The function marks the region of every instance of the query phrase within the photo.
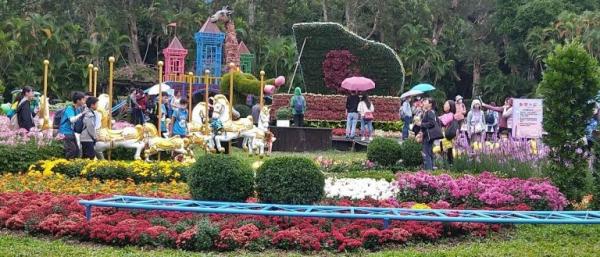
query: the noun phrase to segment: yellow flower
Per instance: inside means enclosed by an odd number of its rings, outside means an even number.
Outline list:
[[[432,208],[428,206],[428,205],[420,203],[418,203],[414,204],[411,208],[412,209],[418,210],[425,209],[430,209]]]

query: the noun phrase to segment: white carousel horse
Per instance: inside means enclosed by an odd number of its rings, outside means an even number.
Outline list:
[[[213,116],[216,116],[220,120],[223,125],[224,131],[214,137],[217,151],[222,152],[225,150],[221,147],[221,142],[227,142],[242,137],[246,143],[245,145],[251,144],[256,136],[256,131],[254,129],[253,121],[252,117],[242,118],[236,121],[232,121],[229,110],[229,102],[224,95],[219,94],[214,97],[214,105]],[[249,147],[250,155],[254,147]]]
[[[104,159],[103,152],[109,149],[113,149],[119,147],[131,148],[136,150],[134,157],[137,160],[141,160],[141,154],[145,146],[144,140],[144,131],[149,128],[145,124],[144,126],[138,125],[134,128],[130,127],[119,130],[113,130],[108,128],[112,121],[108,118],[108,110],[109,96],[106,94],[101,94],[98,99],[96,114],[101,122],[100,128],[97,131],[97,141],[94,148],[99,159]]]
[[[252,154],[254,150],[262,157],[265,153],[265,147],[267,147],[267,153],[270,154],[271,152],[273,140],[275,142],[275,138],[272,133],[268,130],[268,126],[270,118],[270,106],[264,106],[260,113],[258,122],[257,126],[252,131],[255,135],[252,141],[248,140],[244,140],[245,147],[249,148],[249,152]]]

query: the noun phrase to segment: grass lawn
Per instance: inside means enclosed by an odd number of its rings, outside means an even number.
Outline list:
[[[402,248],[372,253],[362,252],[347,254],[353,256],[494,256],[598,256],[600,252],[600,225],[538,225],[521,225],[514,231],[485,239],[470,239],[459,242],[447,242],[435,244],[412,244]],[[196,253],[176,250],[158,249],[145,249],[137,247],[128,247],[120,248],[68,241],[39,238],[2,231],[0,235],[0,256],[114,256],[263,256],[300,256],[305,255],[297,252],[269,251],[263,253],[241,252],[220,253],[216,252],[204,253]],[[337,254],[329,252],[320,252],[317,256],[332,256]]]

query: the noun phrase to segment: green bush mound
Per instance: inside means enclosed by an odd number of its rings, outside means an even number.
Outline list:
[[[251,108],[243,104],[236,104],[234,107],[235,110],[240,114],[240,118],[245,118],[251,115]]]
[[[10,145],[0,145],[0,173],[12,172],[10,173],[24,172],[28,170],[29,166],[41,160],[51,159],[62,156],[64,151],[61,142],[54,142],[48,145],[38,146],[34,141],[26,144],[20,144],[12,146]]]
[[[311,204],[317,202],[323,198],[324,194],[325,177],[314,162],[308,158],[298,157],[278,157],[267,160],[257,171],[256,186],[259,201],[267,203],[294,204]]]
[[[367,156],[368,160],[372,161],[381,166],[386,167],[394,166],[400,159],[402,149],[400,144],[394,139],[384,138],[378,137],[373,140],[368,146],[367,151]]]
[[[409,139],[404,141],[401,145],[401,149],[400,158],[402,161],[402,166],[406,168],[415,168],[420,166],[423,164],[422,145],[413,139]]]
[[[242,202],[252,195],[253,189],[253,172],[249,165],[235,157],[227,155],[205,155],[197,159],[195,164],[190,167],[186,177],[190,190],[193,199],[199,200]]]
[[[293,25],[293,30],[297,46],[302,46],[306,38],[306,41],[302,55],[300,60],[302,67],[304,82],[308,92],[315,93],[329,94],[334,93],[332,89],[327,88],[324,84],[323,62],[328,52],[332,50],[349,50],[354,56],[358,57],[358,62],[361,75],[373,79],[378,86],[371,93],[375,95],[395,95],[400,91],[404,81],[405,72],[401,60],[392,48],[382,43],[367,40],[349,31],[341,25],[337,23],[331,23],[315,22],[313,23],[298,23]]]

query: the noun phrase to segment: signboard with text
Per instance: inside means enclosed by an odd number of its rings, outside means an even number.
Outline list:
[[[516,138],[541,138],[543,131],[542,123],[543,121],[543,99],[513,99],[512,132],[512,136]]]

